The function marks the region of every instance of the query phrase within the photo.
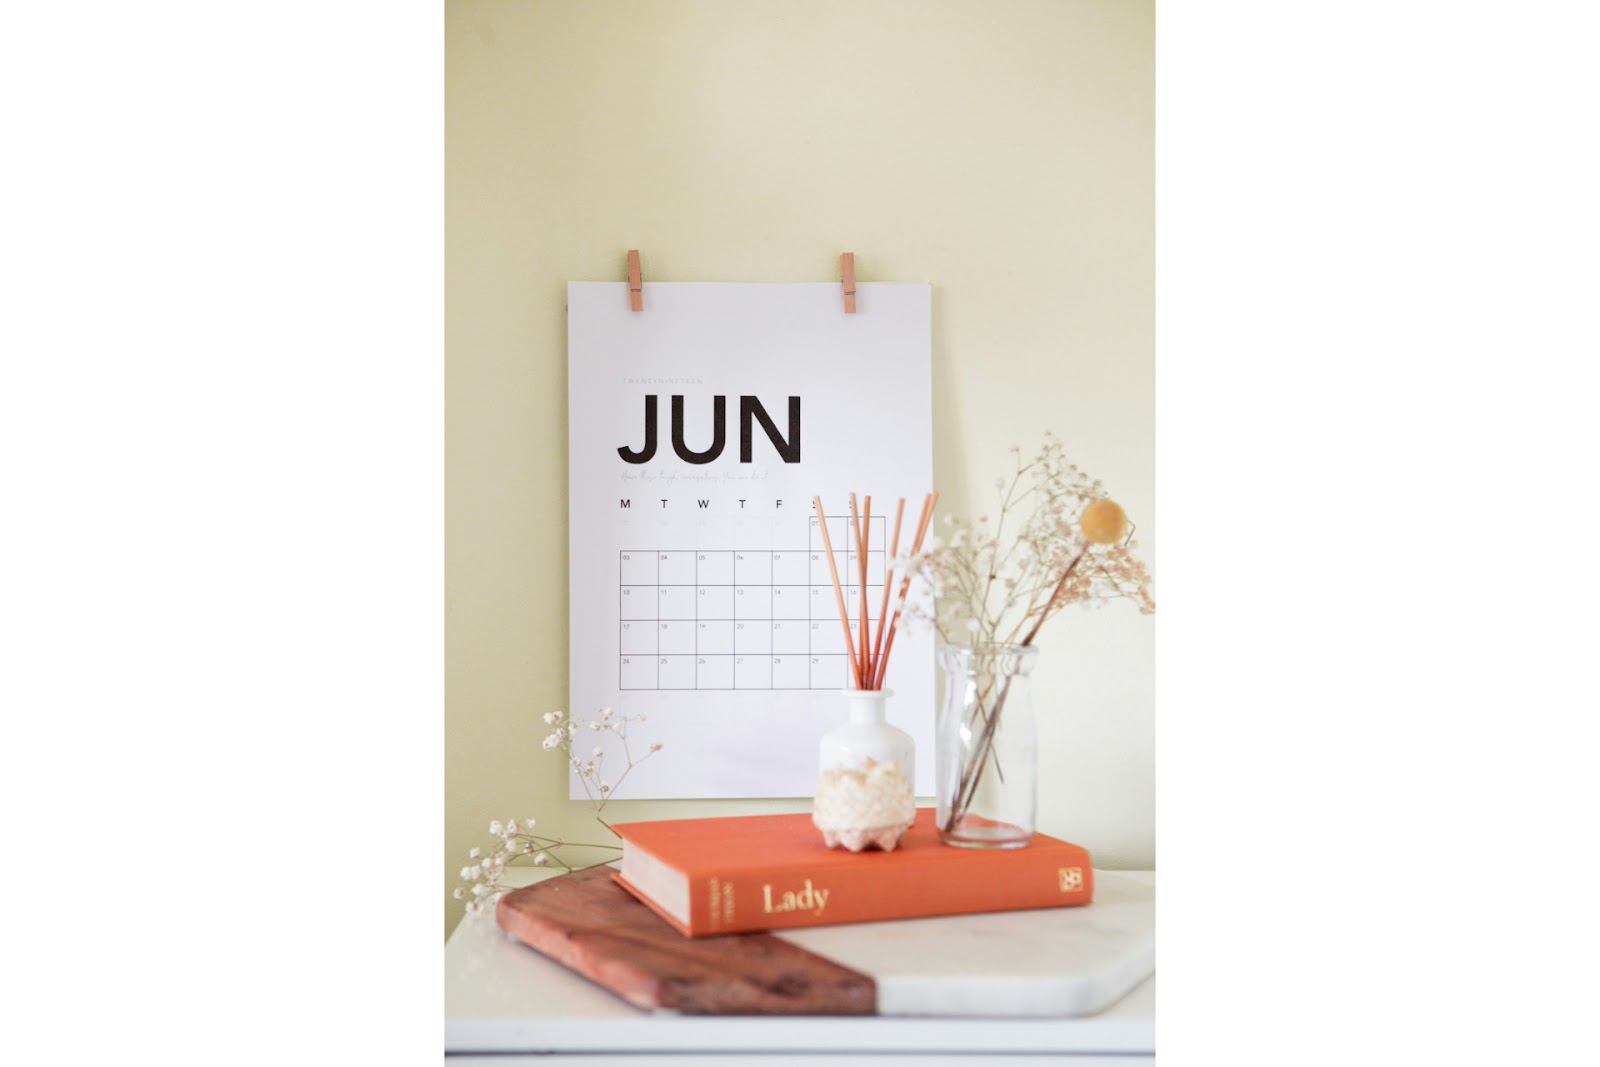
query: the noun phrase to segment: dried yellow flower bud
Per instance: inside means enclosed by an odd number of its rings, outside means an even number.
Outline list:
[[[1126,534],[1129,522],[1123,507],[1109,499],[1100,499],[1094,501],[1085,508],[1080,520],[1080,526],[1086,538],[1091,542],[1105,545],[1118,543]]]

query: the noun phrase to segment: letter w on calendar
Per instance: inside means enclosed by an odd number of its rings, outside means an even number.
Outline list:
[[[571,777],[571,796],[599,795],[602,782],[620,799],[798,797],[814,794],[820,735],[844,720],[850,661],[812,496],[821,495],[853,637],[865,623],[877,632],[897,498],[907,499],[900,548],[909,548],[924,494],[932,489],[930,287],[920,284],[861,284],[856,314],[845,315],[838,284],[646,283],[643,312],[631,312],[626,283],[569,283],[570,712],[581,721],[608,707],[616,718],[646,716],[619,732],[581,730],[572,754],[587,763],[600,750],[594,778]],[[917,739],[916,792],[931,793],[935,703],[932,635],[901,631],[888,668],[889,719]],[[850,491],[874,495],[867,535],[866,613],[862,616],[861,573],[847,499]]]

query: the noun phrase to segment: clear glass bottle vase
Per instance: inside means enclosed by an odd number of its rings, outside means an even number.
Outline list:
[[[1036,831],[1037,747],[1030,673],[1037,658],[1037,647],[1008,645],[941,646],[939,656],[945,677],[944,697],[938,716],[936,743],[937,771],[936,779],[937,825],[941,839],[948,845],[976,848],[1015,848],[1027,846]]]

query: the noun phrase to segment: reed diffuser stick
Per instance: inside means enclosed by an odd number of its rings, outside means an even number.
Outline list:
[[[863,667],[863,674],[869,686],[875,677],[870,652],[870,624],[868,620],[868,553],[871,516],[871,498],[868,494],[864,499],[862,519],[857,525],[860,603],[860,661]]]
[[[854,649],[854,643],[849,630],[847,612],[834,558],[824,510],[819,496],[815,496],[813,500],[817,514],[834,589],[838,609],[852,672],[858,689],[866,688],[866,681],[856,657]]]
[[[901,525],[906,500],[900,497],[896,510],[890,551],[885,561],[885,572],[882,597],[877,628],[869,670],[878,687],[882,685],[877,669],[882,662],[884,635],[889,600],[894,575],[892,561],[897,556]]]
[[[939,496],[937,492],[926,495],[911,550],[913,555],[920,551]],[[881,688],[883,679],[898,627],[901,609],[897,606],[890,628],[883,654],[876,667],[877,672],[874,682],[874,688]],[[903,604],[913,574],[909,569],[903,579],[898,601]]]
[[[851,519],[847,532],[853,545],[855,553],[859,559],[860,547],[860,519],[857,504],[856,494],[852,492],[849,496],[849,503]],[[868,666],[865,661],[864,655],[858,655],[858,660],[861,664],[864,682],[861,688],[870,688],[871,676],[866,673]],[[851,635],[850,640],[854,646],[857,638]],[[859,581],[859,568],[856,568],[855,576]],[[846,560],[847,568],[850,564],[848,551]]]

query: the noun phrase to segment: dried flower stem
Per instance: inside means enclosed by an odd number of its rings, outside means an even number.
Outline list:
[[[1039,613],[1036,623],[1021,643],[1024,647],[1031,645],[1045,621],[1054,609],[1056,604],[1073,573],[1088,553],[1087,545],[1071,562],[1064,571],[1045,606]]]
[[[993,749],[993,738],[1000,722],[1000,717],[1015,676],[1007,675],[991,712],[983,714],[983,698],[993,685],[993,678],[977,702],[975,710],[984,717],[984,721],[977,748],[978,758],[964,767],[957,787],[957,796],[945,829],[953,831],[965,816],[977,791],[987,764],[992,760],[997,775],[1004,781],[1004,775]],[[1089,553],[1087,544],[1068,565],[1033,627],[1020,644],[1024,647],[1030,646],[1076,568]]]

